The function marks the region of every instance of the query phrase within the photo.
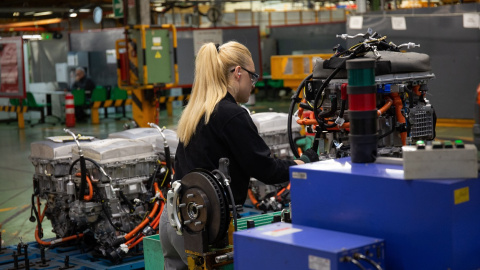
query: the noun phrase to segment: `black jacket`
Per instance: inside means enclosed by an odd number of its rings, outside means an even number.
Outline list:
[[[193,169],[200,168],[210,171],[218,168],[220,158],[225,157],[229,159],[230,163],[229,170],[231,178],[231,185],[236,204],[243,204],[246,199],[250,177],[253,177],[267,184],[274,184],[283,183],[289,180],[289,166],[297,164],[293,161],[281,160],[271,157],[269,148],[259,135],[256,127],[247,111],[238,105],[233,97],[229,93],[217,104],[208,124],[204,124],[204,119],[201,119],[187,147],[181,141],[178,146],[175,159],[175,179],[179,180]]]
[[[78,81],[75,81],[72,86],[72,89],[81,89],[85,90],[86,94],[91,94],[91,92],[96,86],[94,82],[89,78],[86,76],[85,76]]]

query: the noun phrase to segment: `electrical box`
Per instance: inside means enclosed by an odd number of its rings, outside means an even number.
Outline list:
[[[302,225],[382,238],[385,242],[387,251],[385,259],[386,269],[480,269],[480,257],[477,253],[480,249],[480,183],[479,179],[441,179],[405,180],[403,166],[399,165],[372,163],[352,163],[349,157],[335,160],[329,160],[290,167],[292,211],[292,224]]]
[[[138,62],[138,72],[140,81],[144,84],[154,84],[169,83],[173,82],[172,71],[173,63],[171,59],[170,45],[170,33],[168,29],[164,29],[146,28],[148,29],[133,31],[132,36],[136,42]],[[145,48],[142,50],[142,42],[143,37],[145,42]]]
[[[366,269],[379,269],[374,267],[375,263],[384,270],[384,243],[382,239],[368,237],[333,231],[286,223],[276,223],[268,225],[234,233],[234,270],[272,269],[281,270],[301,269],[324,270],[349,270],[360,269],[357,265],[348,260],[357,254],[361,254],[374,263],[370,263],[365,260],[358,259],[359,263]]]

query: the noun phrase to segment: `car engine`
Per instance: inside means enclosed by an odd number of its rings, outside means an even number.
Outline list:
[[[127,253],[141,242],[144,236],[155,234],[158,230],[158,224],[164,201],[161,189],[170,183],[172,172],[170,151],[165,134],[169,134],[169,142],[175,146],[176,132],[157,129],[161,132],[151,128],[139,128],[111,134],[108,139],[98,140],[88,137],[77,136],[70,131],[66,130],[71,136],[53,137],[49,140],[32,143],[30,160],[35,167],[35,173],[33,178],[34,190],[32,197],[32,222],[37,222],[36,239],[39,244],[45,246],[66,245],[74,240],[81,241],[91,247],[94,255],[110,259],[114,263],[135,252]],[[51,241],[42,240],[42,222],[45,217],[51,222],[53,231],[56,235],[56,239]],[[41,198],[47,202],[42,212],[40,204]],[[154,147],[157,145],[164,145],[167,147]]]

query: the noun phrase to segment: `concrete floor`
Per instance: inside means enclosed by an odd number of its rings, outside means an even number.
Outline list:
[[[16,122],[9,123],[0,123],[0,148],[2,152],[0,159],[0,228],[2,235],[3,245],[17,245],[19,241],[28,242],[34,241],[35,223],[29,222],[31,193],[33,192],[32,179],[34,172],[34,167],[29,160],[30,150],[30,143],[42,140],[50,136],[66,136],[62,125],[42,124],[31,127],[26,123],[25,129],[18,129]],[[88,123],[77,123],[75,127],[70,129],[77,134],[93,136],[100,139],[104,139],[111,133],[123,130],[124,124],[130,124],[129,120],[115,120],[110,114],[108,119],[100,118],[100,125],[92,125]],[[437,139],[444,140],[462,139],[467,143],[473,142],[472,127],[437,127]],[[250,111],[260,112],[267,111],[288,112],[289,100],[282,101],[257,102],[255,106],[249,106]],[[182,109],[176,108],[172,117],[168,117],[165,111],[160,112],[160,125],[174,130]],[[45,238],[50,238],[55,236],[50,232],[51,228],[48,220],[43,222]]]

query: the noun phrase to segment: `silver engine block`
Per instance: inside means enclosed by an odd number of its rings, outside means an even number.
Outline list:
[[[83,156],[87,159],[86,165],[92,188],[92,197],[82,200],[78,196],[81,180],[80,173],[79,150],[75,142],[56,142],[49,140],[32,143],[30,160],[35,167],[35,173],[33,177],[35,195],[46,200],[45,217],[51,222],[53,230],[58,239],[82,233],[85,241],[93,245],[98,255],[107,257],[118,245],[114,243],[118,238],[132,230],[141,223],[151,209],[150,203],[156,194],[152,189],[152,175],[165,173],[166,168],[162,167],[156,171],[160,161],[164,161],[163,148],[155,146],[163,146],[163,139],[159,132],[151,128],[139,128],[111,134],[109,138],[102,140],[80,141]],[[168,131],[170,143],[176,148],[178,141],[175,131]],[[91,195],[86,192],[85,196]]]

